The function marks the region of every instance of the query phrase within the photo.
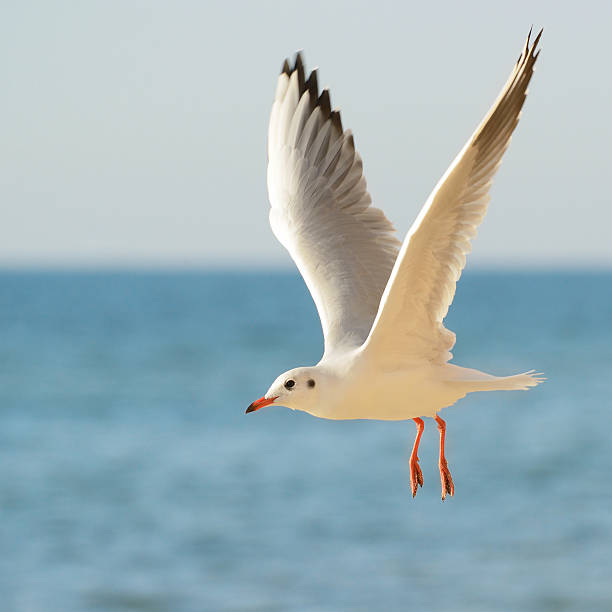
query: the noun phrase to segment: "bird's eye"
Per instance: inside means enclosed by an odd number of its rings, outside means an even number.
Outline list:
[[[284,387],[289,390],[295,386],[295,381],[291,379],[289,379],[284,383]]]
[[[307,385],[308,383],[308,387],[313,388],[315,387],[315,381],[313,379],[309,379]]]

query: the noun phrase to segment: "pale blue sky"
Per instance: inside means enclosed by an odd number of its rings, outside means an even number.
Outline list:
[[[545,28],[541,55],[522,119],[493,189],[493,200],[469,261],[474,266],[521,266],[612,265],[612,209],[607,181],[612,171],[612,93],[610,24],[612,12],[598,2],[567,10],[558,3],[498,2],[275,2],[27,1],[4,3],[0,11],[0,120],[0,266],[41,265],[97,266],[252,265],[289,266],[292,262],[269,230],[265,174],[265,144],[268,113],[282,59],[303,48],[307,67],[320,67],[320,84],[331,87],[332,103],[342,109],[344,125],[353,129],[373,198],[404,235],[429,192],[493,101],[513,66],[530,25]]]

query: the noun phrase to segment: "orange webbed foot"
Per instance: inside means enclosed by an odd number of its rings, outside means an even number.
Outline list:
[[[444,460],[444,463],[439,463],[441,481],[442,497],[442,501],[444,501],[447,494],[453,497],[454,493],[454,485],[446,460]]]
[[[413,462],[411,459],[410,466],[410,477],[412,493],[413,498],[415,497],[418,489],[418,486],[423,487],[423,477],[421,469],[418,462],[418,458],[417,456]]]

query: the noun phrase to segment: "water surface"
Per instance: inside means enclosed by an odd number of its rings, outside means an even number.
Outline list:
[[[411,500],[407,462],[415,427],[411,423],[331,422],[273,407],[245,417],[244,410],[286,368],[316,363],[323,347],[318,320],[302,280],[294,273],[0,273],[0,566],[0,601],[7,612],[63,611],[369,611],[376,610],[483,611],[612,610],[611,416],[612,273],[544,274],[466,272],[446,324],[458,334],[455,362],[503,375],[534,368],[545,372],[550,381],[529,392],[474,394],[443,413],[448,425],[447,455],[456,486],[456,496],[442,504],[437,466],[437,429],[428,420],[420,454],[426,486]]]

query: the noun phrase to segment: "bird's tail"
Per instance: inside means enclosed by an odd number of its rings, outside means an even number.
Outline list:
[[[547,379],[542,374],[533,370],[516,375],[501,377],[492,376],[487,380],[478,381],[479,386],[483,386],[478,390],[527,390],[528,388],[536,386]]]
[[[507,390],[527,390],[528,388],[536,386],[546,380],[542,373],[536,372],[533,370],[516,375],[499,377],[488,374],[477,370],[465,368],[459,368],[461,371],[459,376],[455,379],[457,383],[468,388],[467,392],[482,391]]]

